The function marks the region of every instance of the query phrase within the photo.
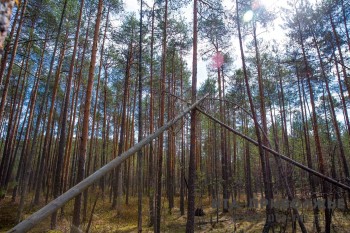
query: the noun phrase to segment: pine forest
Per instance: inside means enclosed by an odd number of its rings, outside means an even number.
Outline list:
[[[307,233],[345,233],[350,231],[350,1],[344,0],[57,0],[0,0],[0,232],[159,232]]]

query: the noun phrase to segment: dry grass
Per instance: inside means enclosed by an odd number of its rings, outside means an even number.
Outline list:
[[[218,220],[216,224],[216,209],[211,208],[209,199],[207,198],[202,200],[203,209],[206,216],[195,218],[195,227],[196,231],[201,233],[208,232],[225,233],[223,232],[254,233],[261,232],[265,218],[265,213],[263,209],[249,210],[245,208],[236,208],[233,212],[225,214],[219,213]],[[90,232],[137,232],[137,198],[133,197],[129,198],[129,205],[122,204],[121,211],[117,214],[116,210],[112,210],[108,197],[104,199],[99,198],[93,217]],[[169,214],[167,201],[164,197],[162,207],[161,232],[167,232],[172,233],[185,232],[186,220],[186,215],[181,217],[179,208],[174,208],[171,214]],[[70,201],[64,208],[64,215],[60,210],[58,228],[54,231],[50,230],[50,218],[48,218],[30,232],[69,232],[74,201]],[[17,212],[17,204],[12,203],[7,198],[0,203],[0,232],[4,232],[14,226]],[[350,232],[350,216],[339,211],[336,211],[333,217],[333,228],[332,232]],[[143,203],[143,232],[153,232],[153,228],[148,226],[148,198],[144,198]],[[300,213],[304,215],[305,224],[309,232],[314,232],[313,219],[312,211]],[[275,232],[283,232],[281,227],[285,222],[285,218],[282,211],[277,213],[279,224],[275,228]],[[91,210],[96,197],[91,194],[88,204],[88,219],[90,218]],[[285,232],[292,232],[291,223],[289,220]],[[88,220],[80,227],[85,233],[87,226]],[[36,210],[35,209],[26,209],[27,213],[25,217]],[[179,198],[175,198],[175,206],[179,206]],[[125,199],[121,200],[125,203]],[[324,221],[321,221],[322,226]]]

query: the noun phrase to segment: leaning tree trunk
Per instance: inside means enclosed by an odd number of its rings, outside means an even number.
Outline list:
[[[332,15],[330,14],[329,16],[331,24],[333,34],[334,34],[336,46],[338,50],[341,68],[343,74],[346,87],[349,95],[350,95],[350,77],[347,75],[346,68],[343,56],[343,53],[341,49],[341,44],[339,36],[335,28],[335,26]]]
[[[336,73],[339,86],[339,90],[341,99],[343,113],[345,121],[345,123],[347,130],[348,135],[350,138],[350,123],[347,106],[346,99],[344,94],[343,85],[340,76],[338,62],[336,56],[334,56],[335,60]]]
[[[245,58],[243,48],[242,36],[241,33],[238,3],[238,0],[236,0],[236,5],[237,23],[239,39],[241,56],[244,76],[245,83],[251,111],[253,118],[256,136],[257,136],[259,153],[262,171],[264,187],[265,197],[267,201],[266,210],[266,221],[263,229],[263,233],[268,233],[271,227],[275,217],[274,212],[271,205],[272,197],[272,193],[271,186],[269,182],[267,167],[266,162],[266,156],[265,152],[263,148],[263,144],[259,128],[259,124],[257,118],[256,112],[249,84],[247,68],[246,69]]]
[[[308,121],[306,112],[304,108],[304,102],[302,96],[301,86],[300,82],[299,73],[298,71],[296,72],[298,83],[298,87],[299,99],[300,103],[303,129],[303,133],[305,145],[307,164],[309,168],[313,169],[313,164],[312,160],[310,142],[310,138],[308,132],[309,132]],[[317,202],[316,187],[315,181],[313,176],[309,173],[308,177],[311,190],[311,194],[312,202],[315,203]],[[313,208],[315,227],[316,225],[316,231],[321,233],[321,229],[319,219],[319,209],[317,205],[316,208]]]
[[[302,34],[300,22],[298,22],[299,37],[302,49],[303,63],[305,67],[306,75],[310,97],[311,106],[312,114],[311,112],[312,126],[313,130],[316,149],[316,153],[318,158],[319,169],[322,174],[326,174],[326,172],[321,144],[318,127],[318,123],[316,110],[315,101],[313,90],[311,83],[311,69],[309,66],[306,54],[304,43],[304,39]],[[328,184],[324,181],[322,181],[322,187],[323,197],[325,201],[325,224],[326,232],[330,232],[331,224],[331,211],[328,207],[328,190],[329,192]]]
[[[316,49],[318,57],[320,63],[321,73],[323,77],[324,81],[326,85],[326,89],[328,96],[330,105],[331,117],[334,128],[335,133],[338,143],[340,155],[340,158],[342,162],[344,173],[346,180],[350,179],[350,174],[347,160],[346,159],[345,153],[340,130],[337,119],[333,98],[330,91],[328,78],[326,75],[324,63],[321,57],[319,46],[318,46],[316,37],[315,37],[313,33],[313,39]],[[350,193],[348,193],[349,197],[350,199]],[[350,182],[346,182],[349,184]]]
[[[263,145],[267,146],[268,144],[268,135],[267,120],[265,102],[263,78],[262,70],[262,66],[260,57],[260,53],[257,40],[256,29],[256,24],[254,21],[253,26],[253,33],[254,43],[256,62],[257,66],[258,82],[259,95],[260,109],[260,113],[263,132],[264,136],[262,137],[262,141]],[[269,188],[269,190],[273,190],[272,181],[272,177],[269,158],[269,155],[266,151],[265,153],[266,169]],[[270,193],[271,197],[272,199],[273,197],[273,192]]]
[[[344,24],[345,34],[346,34],[347,42],[349,50],[350,50],[350,40],[349,31],[347,23],[348,17],[347,19],[346,10],[345,12],[346,7],[344,3],[344,0],[341,0],[342,10],[342,12],[343,20],[342,20]]]

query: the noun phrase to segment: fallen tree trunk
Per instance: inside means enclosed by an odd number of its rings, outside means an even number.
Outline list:
[[[204,97],[197,101],[172,120],[168,122],[157,130],[155,133],[145,138],[141,141],[125,152],[118,157],[114,159],[104,166],[99,169],[88,177],[48,204],[14,227],[8,232],[26,232],[33,228],[34,226],[60,208],[69,201],[81,193],[91,185],[100,179],[109,172],[110,172],[121,164],[127,159],[148,144],[166,130],[168,129],[193,109],[205,99],[208,95],[207,93]]]
[[[329,177],[302,164],[296,161],[277,152],[268,147],[263,145],[263,148],[267,151],[296,166],[320,178],[330,183],[348,191],[350,191],[350,187],[336,180]],[[210,119],[224,127],[235,134],[252,143],[257,146],[258,146],[258,142],[251,138],[241,133],[222,122],[204,111],[203,109],[197,108],[197,110]]]

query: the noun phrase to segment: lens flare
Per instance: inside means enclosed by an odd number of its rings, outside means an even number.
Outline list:
[[[219,68],[223,65],[224,61],[224,55],[223,57],[222,53],[219,52],[215,54],[212,58],[212,62],[211,64],[213,68]]]
[[[243,21],[246,22],[250,22],[253,18],[254,14],[252,10],[250,10],[246,12],[243,17]]]
[[[261,5],[260,1],[256,1],[258,0],[252,2],[252,10],[256,10],[260,8],[261,6]]]

